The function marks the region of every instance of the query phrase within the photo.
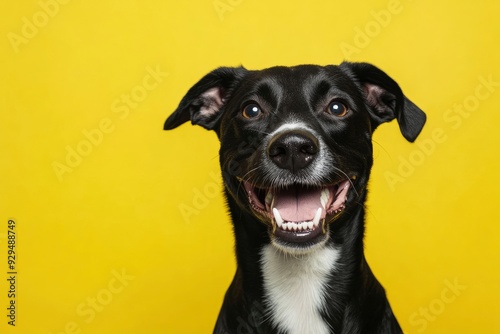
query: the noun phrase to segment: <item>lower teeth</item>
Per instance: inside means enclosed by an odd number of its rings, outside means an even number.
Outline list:
[[[298,222],[284,222],[279,212],[276,208],[273,208],[274,221],[273,222],[273,231],[277,227],[284,231],[309,231],[314,229],[319,226],[322,210],[323,209],[319,207],[312,221]]]

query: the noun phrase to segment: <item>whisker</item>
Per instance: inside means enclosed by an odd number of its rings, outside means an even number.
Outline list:
[[[359,194],[356,190],[354,184],[352,180],[348,175],[348,174],[343,171],[340,169],[336,167],[332,167],[334,168],[334,172],[340,172],[341,174],[341,175],[345,176],[351,185],[354,192],[355,192],[357,198],[358,196],[359,198]]]
[[[248,182],[250,182],[248,178],[247,180],[247,176],[251,173],[255,172],[256,171],[261,167],[259,166],[258,166],[254,168],[249,170],[249,171],[244,174],[241,178],[242,179]]]
[[[244,182],[248,182],[254,189],[256,186],[256,184],[257,180],[250,177],[250,174],[255,172],[261,167],[259,166],[256,167],[251,169],[244,174],[241,178]],[[239,182],[236,192],[237,194],[240,190],[240,187],[242,187],[243,182]]]
[[[389,158],[391,161],[392,163],[393,161],[393,159],[390,153],[386,150],[384,146],[378,142],[372,139],[372,143],[376,144],[382,151],[386,153],[386,154]]]
[[[257,130],[254,131],[257,133],[258,133],[266,135],[270,135],[272,133],[269,132]]]

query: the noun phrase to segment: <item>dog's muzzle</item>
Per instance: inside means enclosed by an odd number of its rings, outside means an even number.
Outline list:
[[[342,213],[345,208],[348,192],[355,177],[346,176],[332,183],[319,185],[313,182],[287,183],[273,187],[257,186],[248,181],[243,181],[249,202],[252,209],[269,227],[273,242],[279,244],[281,248],[307,248],[327,239],[328,223],[333,221]],[[313,164],[320,154],[320,142],[315,136],[305,130],[294,130],[277,134],[269,141],[266,152],[267,158],[280,170],[293,174],[302,174]]]

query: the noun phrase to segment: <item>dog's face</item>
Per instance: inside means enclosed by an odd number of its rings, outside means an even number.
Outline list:
[[[398,85],[383,72],[369,64],[344,63],[339,66],[322,66],[304,65],[293,67],[275,67],[259,71],[248,71],[243,68],[221,68],[208,74],[188,92],[173,115],[165,122],[165,129],[171,129],[189,120],[217,133],[221,142],[220,159],[226,190],[242,210],[245,210],[266,226],[270,241],[281,250],[295,254],[309,252],[325,244],[330,236],[330,229],[350,208],[361,205],[360,198],[367,183],[372,163],[371,135],[379,124],[397,118],[403,135],[410,141],[415,140],[425,121],[425,114],[404,97]]]

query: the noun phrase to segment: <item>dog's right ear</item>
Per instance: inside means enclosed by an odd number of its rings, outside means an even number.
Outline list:
[[[366,63],[357,63],[343,62],[340,67],[351,72],[362,87],[363,93],[367,103],[370,108],[370,114],[372,121],[372,130],[382,123],[396,119],[399,125],[402,134],[408,141],[413,142],[417,137],[421,131],[426,121],[426,114],[406,97],[397,83],[383,71],[373,65]]]
[[[207,74],[190,89],[181,101],[179,105],[172,115],[167,119],[164,125],[164,130],[171,130],[190,120],[193,125],[197,124],[209,130],[213,129],[222,113],[224,105],[236,86],[248,72],[245,68],[241,67],[231,68],[233,67],[221,67]]]

